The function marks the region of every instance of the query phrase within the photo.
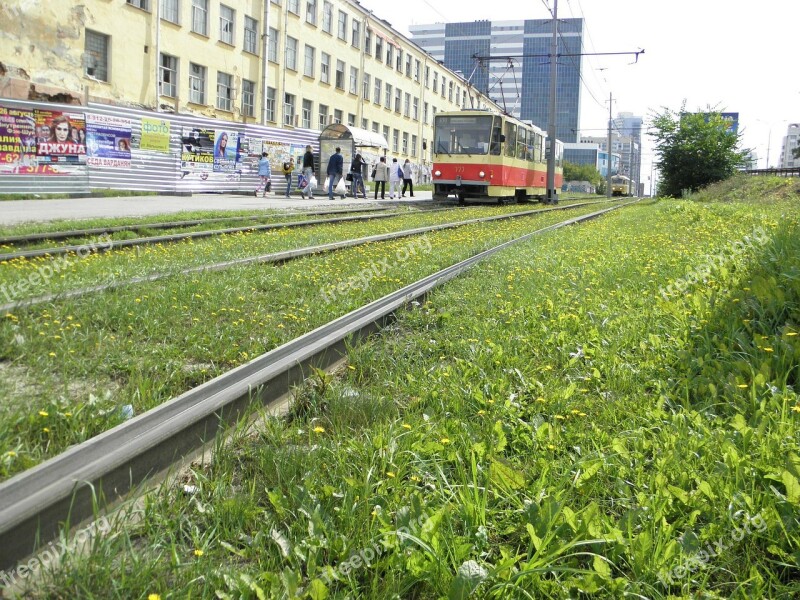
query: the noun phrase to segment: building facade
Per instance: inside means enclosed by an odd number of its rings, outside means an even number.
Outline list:
[[[529,121],[546,131],[549,117],[550,61],[553,21],[549,19],[531,19],[516,21],[485,21],[415,25],[409,28],[414,42],[429,52],[433,58],[453,70],[461,73],[481,92],[487,95],[507,112],[524,121]],[[556,137],[566,143],[578,141],[578,123],[580,114],[583,19],[559,19],[557,85]]]
[[[493,103],[452,70],[442,65],[376,15],[351,0],[87,0],[77,4],[44,0],[5,0],[0,7],[0,62],[5,76],[0,80],[0,107],[16,101],[15,110],[27,109],[20,102],[36,103],[30,110],[40,110],[42,103],[83,107],[120,107],[121,111],[149,112],[170,123],[172,115],[193,118],[211,130],[238,128],[243,137],[246,129],[268,128],[271,137],[306,141],[334,122],[384,135],[387,145],[385,152],[400,159],[409,158],[418,169],[430,164],[434,114],[468,105],[485,108]],[[148,158],[134,135],[129,159]],[[170,134],[173,142],[182,135],[172,127]]]
[[[795,157],[794,153],[800,146],[800,123],[790,123],[787,128],[787,132],[783,140],[780,157],[780,168],[800,168],[800,156]]]

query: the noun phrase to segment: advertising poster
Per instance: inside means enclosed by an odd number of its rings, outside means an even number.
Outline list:
[[[170,129],[170,121],[159,119],[142,118],[141,125],[141,136],[139,146],[140,150],[148,150],[161,152],[165,153],[169,153]]]
[[[200,173],[203,180],[208,174],[213,171],[214,161],[214,129],[184,128],[181,137],[181,156],[182,178],[189,174]]]
[[[27,174],[36,173],[36,136],[34,115],[32,111],[19,109],[0,107],[0,173],[7,174]]]
[[[77,113],[38,109],[34,111],[37,137],[37,156],[40,164],[49,163],[86,164],[86,131],[84,113]]]
[[[232,172],[236,170],[239,157],[239,133],[225,130],[216,130],[214,133],[214,157],[213,170],[216,172]]]
[[[128,119],[110,116],[87,114],[86,118],[87,164],[98,167],[131,167],[131,121]]]

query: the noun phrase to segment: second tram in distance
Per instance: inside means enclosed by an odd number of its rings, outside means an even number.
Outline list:
[[[507,115],[494,114],[484,109],[436,113],[434,125],[432,181],[434,185],[433,198],[440,200],[453,193],[462,205],[468,200],[506,202],[533,199],[543,200],[546,196],[546,178],[547,168],[545,150],[546,134],[538,128]],[[556,156],[555,189],[561,189],[563,177],[563,144],[556,139],[555,146]]]

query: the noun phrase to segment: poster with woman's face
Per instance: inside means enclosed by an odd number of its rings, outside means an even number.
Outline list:
[[[92,166],[105,167],[130,167],[131,163],[131,123],[130,119],[101,115],[93,115],[89,114],[86,119],[87,129],[87,136],[88,164]]]
[[[236,169],[236,164],[239,159],[239,136],[238,132],[223,130],[216,130],[214,133],[214,171],[232,171]]]
[[[38,109],[34,111],[37,135],[37,154],[39,162],[51,162],[84,163],[86,159],[86,126],[84,114],[58,111]]]

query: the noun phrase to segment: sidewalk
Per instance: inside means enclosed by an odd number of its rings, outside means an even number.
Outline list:
[[[282,194],[268,194],[266,198],[232,194],[200,194],[189,196],[146,196],[124,197],[0,201],[0,225],[11,225],[27,222],[40,222],[69,219],[109,218],[168,214],[186,211],[217,210],[251,210],[255,213],[264,209],[290,209],[305,210],[318,208],[375,207],[432,200],[432,192],[416,192],[414,199],[410,197],[380,200],[353,198],[328,200],[327,195],[318,195],[312,200],[302,198],[298,195],[288,199]]]

